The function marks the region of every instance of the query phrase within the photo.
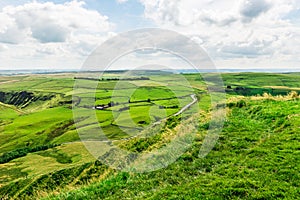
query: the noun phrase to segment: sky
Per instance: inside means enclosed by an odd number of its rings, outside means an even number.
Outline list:
[[[99,45],[120,33],[141,28],[147,28],[151,27],[172,30],[189,37],[205,50],[218,69],[300,69],[300,0],[294,0],[163,0],[56,0],[52,1],[46,0],[0,0],[0,70],[41,69],[55,70],[80,69],[87,58]],[[181,63],[176,59],[161,54],[155,53],[151,56],[129,55],[128,59],[120,59],[121,66],[128,66],[134,63],[149,64],[155,60],[156,64],[160,64],[169,57],[168,65]]]

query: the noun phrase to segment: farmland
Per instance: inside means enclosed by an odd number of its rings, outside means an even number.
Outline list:
[[[227,117],[217,143],[211,152],[204,158],[199,158],[198,153],[208,130],[212,108],[219,105],[211,105],[210,94],[207,89],[207,84],[199,74],[148,73],[144,71],[123,79],[120,73],[109,72],[103,75],[102,80],[84,79],[77,77],[94,77],[94,74],[65,73],[0,76],[0,152],[1,156],[0,173],[0,197],[6,198],[87,199],[119,199],[132,198],[141,199],[166,197],[172,199],[269,199],[276,198],[297,199],[299,193],[300,123],[299,108],[300,73],[273,74],[261,73],[228,73],[222,74],[227,101],[219,103],[226,106]],[[163,169],[157,171],[141,174],[129,172],[121,172],[98,161],[85,147],[81,140],[111,141],[120,148],[132,152],[150,152],[167,144],[175,137],[175,131],[180,129],[189,120],[197,121],[198,126],[194,141],[189,149],[175,162]],[[145,138],[138,134],[148,130],[155,123],[161,125],[162,131]],[[178,116],[173,116],[194,100],[190,95],[195,95],[198,101]],[[104,134],[99,136],[94,134],[100,127]],[[217,76],[212,73],[205,76]]]

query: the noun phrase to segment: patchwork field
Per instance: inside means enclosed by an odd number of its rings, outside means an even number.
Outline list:
[[[211,94],[207,89],[207,84],[199,74],[180,74],[139,72],[124,80],[120,72],[110,72],[95,80],[95,74],[61,73],[51,74],[0,76],[0,199],[38,199],[42,198],[51,199],[154,199],[164,197],[172,199],[272,199],[276,198],[297,199],[299,195],[300,121],[299,113],[300,73],[277,74],[255,73],[232,73],[222,74],[227,101],[211,106]],[[175,137],[176,131],[188,124],[190,119],[198,122],[197,132],[191,147],[175,162],[162,170],[141,174],[118,171],[98,161],[85,147],[82,141],[110,141],[120,148],[132,152],[149,152],[163,147]],[[199,158],[198,153],[209,127],[212,108],[226,106],[227,116],[222,132],[217,143],[211,152],[204,158]],[[147,137],[142,137],[154,131],[156,126],[161,126],[161,131]],[[177,116],[183,108],[193,102],[192,94],[198,100]],[[100,127],[104,135],[96,135]],[[205,74],[205,77],[213,77],[217,74]],[[102,157],[108,156],[99,152]],[[217,96],[220,91],[214,91]]]

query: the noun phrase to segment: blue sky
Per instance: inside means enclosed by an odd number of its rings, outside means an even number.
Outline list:
[[[118,25],[115,30],[119,32],[130,30],[128,29],[134,29],[146,27],[155,27],[155,25],[152,21],[147,19],[143,17],[144,13],[144,7],[139,1],[135,0],[131,0],[124,3],[120,3],[115,0],[84,0],[85,4],[84,7],[90,10],[95,10],[100,13],[109,17],[110,21]],[[3,7],[11,5],[17,6],[32,2],[28,0],[2,0],[0,3],[0,7]],[[39,2],[44,3],[48,2],[52,2],[56,4],[62,4],[71,1],[67,0],[57,0],[53,1],[43,0],[38,1]]]
[[[142,4],[138,3],[140,2],[135,0],[128,1],[125,3],[118,3],[117,1],[113,0],[86,0],[86,5],[84,6],[88,9],[96,10],[104,15],[108,16],[111,22],[115,24],[117,24],[116,29],[117,32],[127,31],[130,29],[134,29],[146,27],[154,27],[155,25],[152,21],[147,19],[143,17],[144,12],[144,8]]]
[[[280,68],[299,69],[300,39],[300,2],[295,0],[230,0],[226,1],[220,0],[125,0],[76,0],[55,1],[43,0],[0,0],[0,57],[1,61],[0,70],[11,69],[79,69],[90,54],[103,42],[117,34],[139,28],[154,27],[172,30],[189,37],[200,45],[208,54],[218,68],[250,68],[267,69]],[[130,55],[127,60],[122,58],[122,65],[130,66],[134,63],[148,63],[149,61],[138,56]],[[150,57],[154,64],[159,64],[167,59],[166,55],[152,54],[157,57]],[[169,58],[175,64],[173,58]],[[172,62],[166,62],[171,66]],[[173,41],[175,46],[177,41]]]

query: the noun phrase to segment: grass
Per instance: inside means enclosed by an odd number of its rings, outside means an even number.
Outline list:
[[[49,199],[83,199],[87,198],[94,199],[151,199],[155,198],[178,199],[193,199],[197,198],[206,199],[268,199],[281,198],[294,199],[298,198],[299,188],[299,156],[300,150],[299,142],[300,138],[298,126],[299,119],[295,115],[300,112],[299,101],[273,101],[265,100],[255,101],[247,100],[247,105],[241,108],[237,107],[232,108],[229,115],[219,141],[211,153],[206,157],[202,159],[198,158],[197,153],[201,144],[201,140],[194,143],[193,147],[176,162],[164,169],[155,172],[142,174],[123,173],[119,172],[102,181],[80,189],[64,193]],[[282,121],[282,117],[287,118],[293,116],[291,121]],[[270,120],[273,122],[270,127]]]
[[[56,170],[60,170],[66,168],[77,166],[89,162],[93,161],[94,159],[80,142],[76,142],[74,143],[66,144],[61,146],[38,152],[34,153],[30,153],[23,157],[14,160],[8,163],[0,165],[0,184],[6,184],[12,181],[27,179],[30,179],[42,175],[47,174]]]
[[[16,118],[20,113],[24,113],[21,111],[20,111],[12,106],[1,103],[0,104],[0,120],[7,120]]]
[[[284,86],[290,88],[300,88],[300,84],[297,80],[299,79],[299,73],[280,74],[266,73],[232,73],[230,74],[224,74],[222,75],[224,82],[226,85],[237,86],[247,86],[263,88],[268,87],[272,87],[276,88],[279,86]]]
[[[55,144],[61,145],[39,151],[27,153],[0,165],[0,197],[16,199],[40,198],[57,199],[236,199],[274,199],[278,198],[297,199],[299,192],[299,134],[300,112],[298,95],[300,79],[299,73],[281,74],[253,73],[238,73],[222,74],[226,91],[228,116],[217,144],[207,157],[202,159],[197,156],[209,126],[212,94],[208,94],[206,85],[200,74],[161,74],[140,72],[139,76],[147,76],[151,80],[137,81],[106,81],[80,80],[81,88],[73,91],[74,77],[79,74],[32,75],[4,77],[0,76],[0,92],[16,93],[24,91],[43,96],[53,96],[53,98],[36,101],[30,101],[26,107],[0,103],[0,155],[19,149],[34,148],[44,145]],[[195,113],[199,114],[199,127],[192,147],[170,166],[154,172],[141,174],[118,172],[98,162],[79,141],[92,139],[101,140],[116,140],[138,135],[143,130],[149,137],[140,136],[124,141],[112,141],[116,145],[131,152],[150,152],[164,147],[176,136],[175,132],[185,125],[180,125],[179,119],[186,120]],[[163,128],[158,134],[155,128],[149,128],[151,124],[170,116],[192,101],[189,94],[196,94],[199,101],[177,118],[170,117],[165,125],[159,124]],[[111,101],[119,104],[104,110],[94,110],[90,107],[99,104],[107,104]],[[105,156],[107,145],[102,148],[92,150],[95,155]],[[81,100],[76,109],[77,113],[73,120],[72,106]],[[107,137],[100,137],[97,133],[99,125]],[[104,75],[108,77],[122,77],[120,72]],[[206,78],[215,76],[215,74],[206,74]],[[73,94],[76,102],[70,102]],[[293,89],[298,92],[288,95]],[[245,89],[237,91],[238,86]],[[95,77],[94,73],[86,76]],[[84,134],[79,136],[77,130]],[[91,86],[97,87],[96,92]],[[219,93],[213,93],[216,98]]]
[[[54,138],[65,132],[59,129],[67,129],[67,127],[63,127],[62,123],[68,123],[72,116],[72,112],[68,109],[63,107],[57,107],[23,115],[17,117],[10,123],[4,126],[0,134],[1,141],[0,142],[0,150],[3,152],[11,150],[15,148],[21,148],[29,145],[34,146],[45,144],[49,142]]]

